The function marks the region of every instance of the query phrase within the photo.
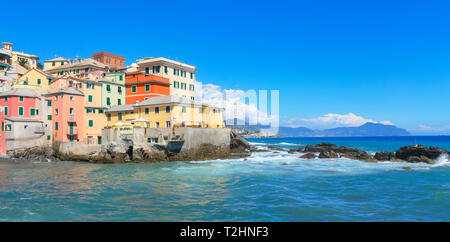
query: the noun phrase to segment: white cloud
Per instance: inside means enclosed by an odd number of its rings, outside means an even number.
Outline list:
[[[279,116],[277,112],[273,112],[277,115],[268,115],[267,110],[262,107],[258,107],[257,100],[251,98],[257,95],[256,91],[247,91],[236,89],[224,89],[220,86],[212,84],[204,84],[200,82],[197,82],[196,87],[196,100],[215,106],[225,108],[225,120],[232,120],[236,118],[243,121],[247,120],[251,124],[257,124],[257,123],[274,126],[278,127],[279,121]],[[250,101],[245,97],[250,97],[254,102]],[[268,106],[270,103],[266,103]]]
[[[419,125],[418,128],[410,130],[413,131],[417,132],[432,133],[441,133],[450,132],[450,125],[443,126],[439,127],[433,127],[425,125]]]
[[[359,116],[353,113],[343,114],[329,113],[322,116],[309,118],[300,118],[288,119],[284,121],[282,125],[290,126],[295,127],[303,126],[311,128],[324,128],[347,127],[357,127],[362,125],[368,122],[375,123],[379,123],[387,125],[394,125],[393,122],[386,120],[380,122],[370,119]]]

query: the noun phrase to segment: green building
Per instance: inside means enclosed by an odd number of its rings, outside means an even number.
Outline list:
[[[102,107],[108,108],[112,106],[125,105],[126,92],[125,85],[125,72],[114,72],[112,73],[106,73],[104,78],[99,80],[100,83],[102,83]]]

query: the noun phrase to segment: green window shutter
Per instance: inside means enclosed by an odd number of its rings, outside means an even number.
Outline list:
[[[145,69],[145,73],[148,74],[149,74],[149,67],[146,67]]]
[[[98,144],[102,144],[102,136],[98,136],[98,141],[97,142]]]
[[[111,88],[109,84],[106,86],[106,90],[108,91],[111,91]]]
[[[41,84],[41,79],[37,79],[37,84]]]
[[[31,108],[30,109],[30,116],[34,116],[35,114],[35,109]]]
[[[132,86],[132,92],[136,92],[137,87],[136,86]]]
[[[119,77],[120,82],[121,81],[123,80],[123,76],[121,74]]]
[[[118,99],[118,105],[121,105],[121,99]]]
[[[159,107],[155,107],[155,114],[159,114]]]
[[[61,65],[64,65],[64,62],[61,62]]]
[[[5,107],[4,110],[4,115],[7,116],[8,114],[8,107]]]
[[[48,105],[49,107],[53,105],[52,104],[51,100],[48,100]]]
[[[85,68],[85,72],[88,72],[89,70],[89,68]]]
[[[151,143],[151,138],[147,138],[147,142],[150,143]]]
[[[118,92],[121,93],[122,91],[120,85],[118,88]]]
[[[24,101],[24,97],[22,96],[20,96],[19,99],[20,102],[23,102]]]
[[[122,113],[118,113],[118,120],[122,120]]]
[[[47,137],[47,140],[51,140],[51,136],[49,134]]]
[[[23,116],[24,114],[24,108],[23,107],[19,107],[19,115]]]
[[[58,130],[59,126],[58,127],[58,122],[55,122],[55,130]]]
[[[91,102],[92,102],[93,98],[92,95],[89,95],[88,97],[88,101]]]
[[[166,75],[168,73],[168,69],[167,66],[164,66],[164,71]]]
[[[170,106],[166,106],[166,113],[170,113]]]
[[[52,66],[55,66],[55,62],[52,62]]]
[[[145,108],[145,114],[149,114],[149,108]]]
[[[182,112],[185,113],[186,113],[186,107],[184,105],[182,108]]]
[[[89,127],[93,127],[93,120],[89,120]]]
[[[145,91],[150,91],[150,86],[151,85],[147,84],[145,86]]]
[[[48,120],[52,120],[52,115],[48,115]]]
[[[103,109],[99,109],[99,114],[103,114],[104,112],[104,110]]]
[[[190,73],[190,79],[193,79],[193,73]]]
[[[107,101],[107,105],[110,105],[111,104],[110,99],[108,96],[106,100]]]
[[[107,116],[107,121],[111,121],[111,114],[108,113]]]
[[[5,97],[4,100],[6,103],[8,101],[8,97]]]

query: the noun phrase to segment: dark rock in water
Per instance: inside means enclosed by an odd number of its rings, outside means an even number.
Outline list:
[[[379,161],[388,161],[393,160],[397,157],[395,157],[395,153],[394,152],[380,151],[381,152],[376,152],[376,154],[374,156],[375,159]]]
[[[421,157],[415,156],[410,156],[407,161],[411,163],[417,163],[421,162],[429,164],[433,164],[435,163],[434,160],[431,159],[425,156],[419,156]]]
[[[371,162],[375,162],[377,161],[373,156],[369,154],[365,151],[357,150],[359,151],[354,152],[340,153],[341,157],[344,157],[350,159],[366,161]]]
[[[409,170],[413,169],[409,166],[406,166],[402,168],[405,170]]]
[[[328,151],[324,151],[320,152],[319,157],[320,158],[337,158],[339,157],[337,153],[332,150]]]
[[[304,148],[292,148],[290,149],[289,149],[288,153],[292,154],[295,153],[304,152]]]
[[[230,143],[230,149],[233,150],[231,151],[237,153],[239,152],[252,151],[256,149],[247,141],[243,138],[237,135],[233,132],[231,132],[230,135],[231,140]]]
[[[316,157],[317,156],[313,153],[307,153],[301,156],[300,157],[300,158],[305,159],[315,159]]]
[[[395,154],[396,158],[410,162],[424,162],[429,163],[430,161],[428,160],[433,160],[437,159],[440,155],[449,153],[446,150],[439,148],[431,146],[428,148],[422,145],[417,145],[415,146],[411,146],[401,147]],[[420,160],[422,161],[417,161]]]
[[[329,143],[319,143],[321,144],[313,145],[306,145],[304,149],[305,152],[323,152],[333,150],[337,147],[333,144]]]

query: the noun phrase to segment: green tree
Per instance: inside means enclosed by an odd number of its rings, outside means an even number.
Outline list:
[[[43,65],[39,62],[37,62],[37,68],[41,70],[43,70]]]
[[[26,59],[19,59],[18,62],[18,64],[24,67],[24,68],[28,68],[28,60]]]

